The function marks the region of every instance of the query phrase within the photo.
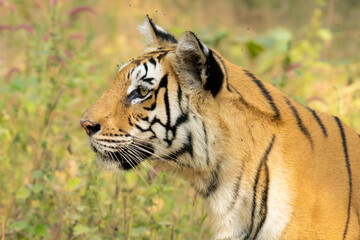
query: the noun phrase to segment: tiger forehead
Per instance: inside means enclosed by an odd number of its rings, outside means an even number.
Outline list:
[[[153,58],[158,58],[158,60],[161,60],[163,56],[167,55],[167,54],[175,51],[175,45],[174,47],[160,48],[155,49],[157,50],[150,51],[143,54],[135,60],[134,61],[135,63],[139,63],[139,64],[144,62],[149,61]]]
[[[130,67],[127,73],[127,77],[130,78],[130,77],[136,69],[137,70],[140,65],[143,65],[148,63],[152,63],[154,65],[154,69],[158,63],[162,62],[161,61],[167,54],[175,52],[176,47],[172,47],[168,47],[164,48],[160,47],[155,50],[147,52],[143,54],[136,59],[131,61],[131,65],[134,67]]]

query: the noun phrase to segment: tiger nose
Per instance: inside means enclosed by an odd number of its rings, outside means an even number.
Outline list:
[[[92,123],[91,121],[87,120],[81,120],[80,122],[81,126],[85,129],[86,133],[90,136],[96,133],[101,130],[101,125],[96,123]]]

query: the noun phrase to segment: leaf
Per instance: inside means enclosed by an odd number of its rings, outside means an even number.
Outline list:
[[[23,220],[15,222],[12,224],[12,228],[16,231],[20,231],[25,230],[28,226],[28,222],[26,220]]]
[[[324,41],[328,41],[332,40],[332,34],[329,30],[325,28],[321,28],[320,30],[319,28],[317,35],[318,33],[319,38],[320,38]]]
[[[33,102],[29,100],[27,102],[26,100],[25,107],[25,108],[30,115],[34,114],[36,112],[37,108],[37,103]]]
[[[260,53],[264,51],[264,48],[259,44],[253,41],[248,41],[246,44],[247,49],[249,53],[251,59],[255,59]]]
[[[84,225],[80,224],[79,224],[75,226],[74,229],[74,235],[77,236],[83,234],[89,233],[91,230],[90,228]]]
[[[12,92],[23,91],[25,89],[23,81],[22,81],[20,76],[18,74],[12,82],[11,80],[10,87],[10,91]]]
[[[72,190],[76,187],[81,183],[81,180],[79,178],[75,177],[76,178],[71,179],[68,184],[68,189],[71,190]]]
[[[80,205],[76,207],[77,211],[82,212],[88,207],[84,205]]]
[[[41,147],[44,149],[48,148],[47,147],[47,141],[45,140],[41,142]]]
[[[44,224],[40,224],[36,226],[35,230],[35,234],[38,236],[45,236],[46,234],[46,226]]]
[[[16,199],[24,200],[28,198],[31,194],[31,192],[28,188],[23,186],[24,187],[20,187],[17,191],[15,197],[16,195]]]
[[[174,225],[175,224],[171,221],[160,221],[159,224],[167,227]]]
[[[43,185],[41,184],[34,184],[32,188],[33,192],[36,194],[43,190]]]
[[[138,237],[145,233],[148,229],[144,227],[135,227],[137,228],[133,228],[132,231],[132,236],[134,237]]]
[[[36,169],[33,173],[33,177],[36,179],[41,179],[42,178],[44,174],[43,170],[39,169],[37,171]]]

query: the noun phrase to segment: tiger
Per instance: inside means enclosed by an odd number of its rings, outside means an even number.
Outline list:
[[[139,30],[145,37],[147,47],[140,56],[121,66],[108,90],[81,115],[80,125],[85,129],[91,148],[96,153],[97,161],[103,168],[124,171],[137,168],[140,164],[154,162],[170,173],[186,180],[204,200],[211,223],[211,231],[215,240],[266,239],[360,239],[360,136],[337,117],[311,109],[295,101],[270,84],[264,82],[251,72],[226,60],[219,52],[208,47],[191,31],[183,32],[178,41],[173,35],[154,23],[147,15]]]

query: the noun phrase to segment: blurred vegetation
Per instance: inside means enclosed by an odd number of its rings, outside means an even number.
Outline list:
[[[79,125],[80,114],[105,91],[117,72],[117,65],[125,62],[141,53],[142,45],[141,37],[135,29],[148,13],[155,22],[179,36],[184,30],[193,30],[206,43],[220,52],[228,59],[250,70],[302,103],[338,116],[359,132],[360,128],[360,21],[360,2],[356,0],[317,0],[291,1],[269,0],[218,1],[212,0],[187,1],[171,0],[148,1],[42,0],[0,0],[0,125],[0,205],[1,239],[210,239],[209,224],[203,202],[185,182],[161,172],[154,174],[142,169],[142,175],[146,177],[146,183],[134,172],[119,175],[103,171],[97,167],[94,154],[89,149],[84,132]]]

